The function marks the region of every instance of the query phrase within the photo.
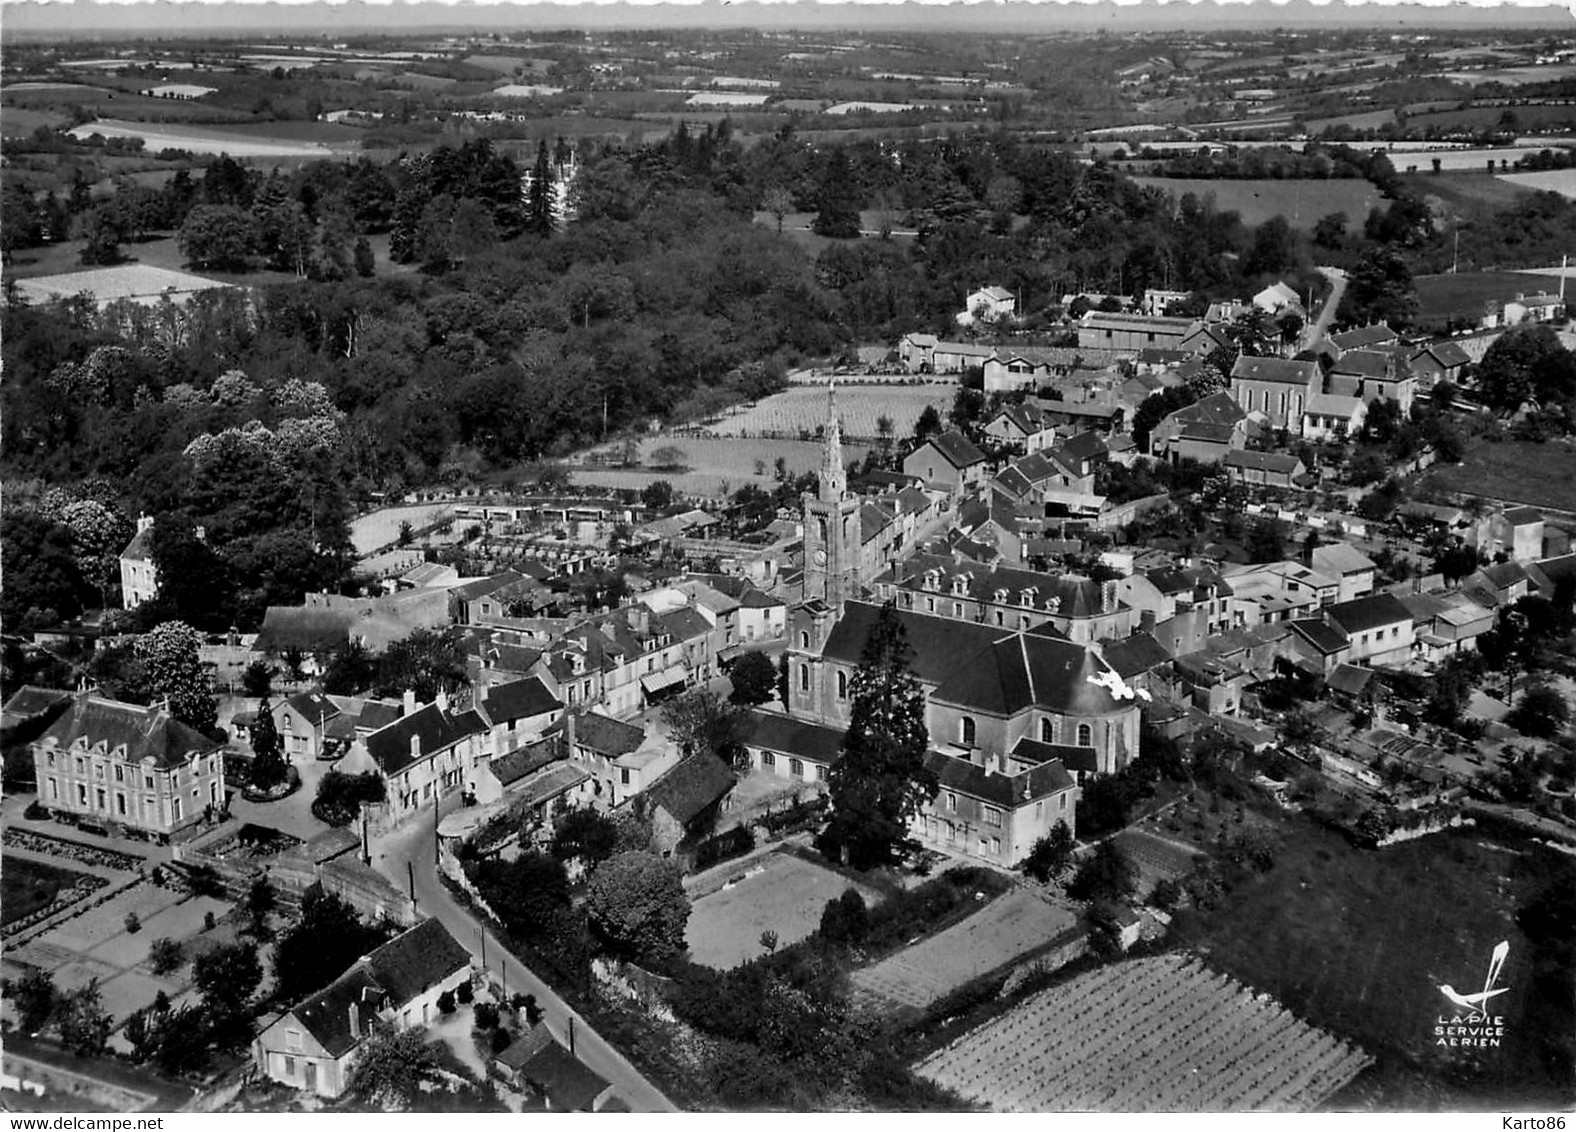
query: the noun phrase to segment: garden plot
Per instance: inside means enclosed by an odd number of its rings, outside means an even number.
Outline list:
[[[1015,958],[1054,939],[1076,925],[1079,917],[1069,905],[1054,905],[1025,890],[1016,889],[989,903],[967,919],[852,975],[856,987],[891,1003],[921,1008],[976,977],[1004,966]]]
[[[806,937],[818,928],[824,905],[850,888],[858,888],[869,906],[881,899],[878,893],[854,884],[837,873],[787,853],[770,853],[740,865],[740,879],[694,902],[687,928],[687,942],[694,961],[718,969],[727,969],[765,953],[759,937],[766,930],[777,932],[778,946],[787,946]]]
[[[1154,885],[1163,879],[1177,880],[1191,871],[1201,852],[1142,829],[1127,829],[1114,838],[1117,845],[1140,871],[1139,894],[1146,897],[1153,889]]]
[[[885,385],[874,386],[838,385],[835,404],[844,437],[875,441],[880,435],[877,421],[885,415],[892,423],[892,439],[911,436],[925,406],[934,406],[944,417],[957,393],[955,387],[928,385],[917,386]],[[794,438],[824,426],[827,418],[827,398],[825,385],[806,385],[787,390],[726,414],[721,420],[707,426],[710,431],[721,436]]]
[[[999,1111],[1193,1112],[1310,1111],[1352,1080],[1373,1061],[1365,1053],[1301,1021],[1270,998],[1210,970],[1194,956],[1174,954],[1105,966],[1036,996],[956,1040],[915,1067],[921,1076]]]
[[[131,885],[100,905],[51,929],[41,937],[45,941],[85,954],[112,938],[125,933],[126,915],[133,913],[140,919],[146,919],[175,904],[182,898],[181,894],[143,883]]]

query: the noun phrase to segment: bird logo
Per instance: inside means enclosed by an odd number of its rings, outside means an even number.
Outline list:
[[[1455,1005],[1473,1014],[1487,1015],[1489,1001],[1506,992],[1509,988],[1495,986],[1509,952],[1509,941],[1502,941],[1493,949],[1482,992],[1467,994],[1458,993],[1450,984],[1439,985],[1440,992]]]

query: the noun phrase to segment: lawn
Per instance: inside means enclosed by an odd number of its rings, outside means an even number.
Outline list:
[[[1191,179],[1155,177],[1135,177],[1135,181],[1143,186],[1160,188],[1178,198],[1190,192],[1199,197],[1213,196],[1217,210],[1238,212],[1246,225],[1258,225],[1277,215],[1283,216],[1295,229],[1310,231],[1322,216],[1343,211],[1350,222],[1359,225],[1370,209],[1381,203],[1378,191],[1369,181],[1359,179],[1303,180],[1269,180]]]
[[[1396,1079],[1421,1077],[1434,1089],[1462,1088],[1456,1101],[1504,1107],[1523,1090],[1550,1088],[1543,1066],[1549,1043],[1568,1040],[1568,1030],[1551,1032],[1548,1015],[1556,1008],[1534,993],[1534,948],[1513,916],[1571,865],[1546,849],[1490,843],[1473,830],[1450,831],[1377,851],[1356,849],[1337,834],[1305,818],[1286,819],[1282,846],[1269,873],[1241,880],[1212,911],[1179,913],[1171,942],[1206,955],[1210,965],[1276,998],[1303,1020],[1362,1046]],[[1471,987],[1482,978],[1494,946],[1505,939],[1510,950],[1499,984],[1508,988],[1495,1012],[1507,1020],[1501,1049],[1477,1051],[1435,1046],[1434,1028],[1441,1013],[1452,1009],[1439,986]]]
[[[1427,487],[1538,507],[1566,510],[1576,509],[1576,446],[1554,442],[1541,444],[1522,441],[1475,442],[1460,465],[1435,465],[1425,473],[1422,483]]]
[[[102,879],[92,875],[19,857],[10,854],[0,874],[0,923],[7,925],[49,906],[62,890],[80,884],[103,885]]]
[[[761,935],[766,930],[776,931],[779,946],[789,946],[817,930],[825,904],[855,885],[838,874],[796,856],[773,852],[741,866],[739,880],[694,902],[687,928],[687,942],[694,961],[721,970],[762,955]],[[860,889],[869,906],[880,899],[874,889]]]
[[[1443,323],[1453,318],[1475,322],[1483,316],[1488,303],[1513,300],[1518,293],[1531,294],[1547,290],[1551,284],[1548,278],[1534,274],[1515,272],[1461,272],[1456,274],[1422,275],[1414,278],[1419,304],[1418,320],[1423,324]]]

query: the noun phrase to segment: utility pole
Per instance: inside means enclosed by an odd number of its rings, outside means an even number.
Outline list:
[[[440,840],[438,831],[439,809],[439,799],[441,791],[435,789],[433,797],[434,829],[434,861],[435,865],[441,864],[441,857]]]
[[[407,862],[408,882],[410,898],[414,908],[416,901],[416,897],[414,889],[414,878],[413,861],[408,858]]]

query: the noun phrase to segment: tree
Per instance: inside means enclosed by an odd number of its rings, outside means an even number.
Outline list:
[[[283,757],[283,745],[272,716],[270,705],[266,698],[261,702],[251,734],[251,744],[254,756],[249,769],[249,785],[256,790],[267,792],[286,780],[288,767]]]
[[[414,692],[419,702],[433,702],[440,691],[455,692],[467,684],[464,654],[461,649],[459,632],[456,628],[438,629],[417,629],[403,640],[392,643],[378,662],[376,683],[379,695],[398,698],[407,690]]]
[[[246,696],[265,701],[270,695],[273,667],[265,660],[254,660],[245,667],[242,674],[242,689]]]
[[[779,186],[775,186],[765,190],[761,199],[762,208],[775,218],[777,234],[782,234],[785,217],[794,211],[794,199],[791,191]]]
[[[836,147],[832,151],[821,179],[818,195],[818,211],[812,223],[812,229],[817,235],[839,239],[859,238],[861,230],[860,210],[863,202],[851,163],[842,147]]]
[[[612,820],[597,810],[587,807],[576,807],[557,821],[549,851],[554,858],[561,861],[580,859],[588,865],[594,865],[612,856],[617,847],[617,829]]]
[[[1250,561],[1256,563],[1269,563],[1282,561],[1285,556],[1285,525],[1279,520],[1267,518],[1259,518],[1249,527],[1245,544],[1245,549]]]
[[[5,579],[0,595],[0,615],[12,629],[42,627],[79,614],[90,592],[72,547],[69,528],[34,511],[12,509],[7,517],[4,541],[0,541],[0,568]]]
[[[261,982],[263,971],[254,945],[242,941],[215,947],[200,953],[192,963],[193,984],[201,996],[205,1008],[215,1027],[229,1037],[245,1015],[246,1005]]]
[[[277,907],[277,895],[267,876],[263,875],[254,879],[248,890],[245,906],[249,921],[249,932],[260,938],[266,938],[268,934],[267,916]]]
[[[716,693],[704,688],[697,688],[669,701],[662,706],[661,716],[671,739],[686,754],[706,752],[731,765],[745,765],[748,757],[742,742],[748,733],[748,710],[740,704],[728,702]]]
[[[730,699],[737,704],[753,706],[766,703],[773,699],[776,693],[776,670],[770,658],[762,652],[746,652],[735,661],[729,672],[732,688]]]
[[[884,604],[863,647],[860,665],[850,682],[851,714],[840,757],[829,772],[828,786],[833,811],[826,837],[855,868],[866,869],[890,863],[914,847],[907,830],[940,789],[937,776],[924,762],[929,745],[923,690],[910,669],[911,649],[893,603]]]
[[[600,863],[590,875],[585,903],[593,931],[614,949],[637,958],[670,959],[684,953],[685,933],[691,907],[677,865],[647,852],[625,852]]]
[[[494,859],[482,861],[474,867],[473,878],[509,930],[527,939],[539,938],[553,927],[558,916],[570,908],[569,879],[561,858],[529,850],[510,862]],[[583,842],[577,849],[587,848]]]
[[[7,992],[17,1013],[18,1026],[23,1033],[30,1035],[44,1028],[48,1023],[54,1011],[58,993],[50,975],[39,967],[29,967],[26,974]]]
[[[824,907],[819,926],[819,933],[823,940],[831,943],[857,946],[863,942],[869,931],[868,911],[864,899],[856,889],[848,888],[838,897],[828,901]]]
[[[363,1041],[347,1085],[347,1092],[358,1100],[386,1111],[409,1109],[422,1091],[422,1084],[432,1082],[442,1064],[421,1028],[398,1028],[380,1019],[372,1022],[369,1034]]]
[[[367,690],[376,679],[377,665],[360,640],[352,639],[336,648],[323,672],[322,683],[325,692],[334,695],[353,695]]]
[[[168,621],[142,635],[133,645],[134,654],[146,670],[150,686],[155,696],[168,699],[171,712],[176,718],[205,735],[211,734],[217,726],[217,709],[210,681],[200,659],[201,637],[191,626],[179,621]]]
[[[680,471],[688,469],[688,455],[683,449],[676,446],[669,445],[655,449],[649,455],[649,462],[652,467],[661,471]]]
[[[1150,451],[1152,431],[1157,424],[1168,415],[1195,402],[1196,397],[1188,386],[1181,385],[1161,390],[1146,397],[1134,413],[1132,425],[1132,437],[1139,452],[1147,455]]]
[[[1524,690],[1520,702],[1507,714],[1506,721],[1521,734],[1536,738],[1553,739],[1562,733],[1570,720],[1570,707],[1563,695],[1553,687],[1540,684]]]
[[[375,271],[375,257],[369,242],[365,236],[360,236],[356,239],[353,249],[353,266],[357,277],[368,278],[372,277]]]
[[[539,144],[527,194],[525,228],[530,233],[544,238],[552,236],[556,226],[553,204],[554,183],[550,157],[546,142],[544,138]]]
[[[199,536],[190,515],[170,513],[157,515],[152,528],[150,552],[158,579],[158,593],[154,605],[155,611],[205,629],[223,629],[230,625],[234,609],[234,586],[227,563]]]
[[[313,813],[328,824],[339,827],[347,826],[357,819],[362,804],[376,804],[385,800],[387,787],[384,778],[374,770],[354,775],[331,769],[320,781],[312,807]]]
[[[109,207],[100,207],[91,211],[82,220],[84,243],[79,255],[80,263],[90,266],[116,264],[122,259],[120,244],[124,236],[113,209]]]
[[[179,941],[166,937],[162,937],[152,941],[149,952],[149,963],[154,974],[161,975],[170,973],[178,969],[184,961],[184,951]]]
[[[73,1052],[82,1055],[96,1055],[104,1050],[113,1022],[109,1013],[103,1008],[98,980],[95,976],[85,985],[60,995],[57,1000],[54,1015],[62,1043]]]
[[[315,883],[302,894],[300,920],[280,937],[273,951],[275,992],[281,1001],[295,1001],[333,981],[361,956],[368,953],[384,940],[384,933],[362,922],[355,910],[338,896],[326,892]]]
[[[943,431],[941,417],[934,404],[926,404],[916,421],[914,432],[915,438],[922,441],[928,437],[939,434]]]
[[[198,205],[189,212],[178,234],[178,244],[193,268],[230,271],[244,271],[258,241],[257,226],[249,212],[231,205]]]
[[[1365,324],[1382,321],[1397,329],[1407,329],[1415,317],[1418,303],[1410,272],[1400,254],[1392,248],[1383,246],[1365,253],[1352,270],[1338,316],[1344,323]]]
[[[673,505],[674,497],[674,490],[672,484],[666,480],[655,480],[645,486],[641,492],[641,499],[645,506],[655,511],[664,511]]]
[[[1128,857],[1111,838],[1101,842],[1092,854],[1081,863],[1067,890],[1069,895],[1076,899],[1094,902],[1104,900],[1121,902],[1136,893],[1138,872]]]
[[[1312,232],[1313,242],[1320,247],[1332,250],[1340,250],[1345,244],[1348,216],[1343,212],[1335,212],[1322,217],[1316,222]]]
[[[1046,882],[1061,874],[1069,867],[1076,844],[1070,829],[1064,821],[1058,821],[1050,833],[1037,839],[1021,866],[1024,872],[1035,880]]]
[[[1476,379],[1479,395],[1487,405],[1511,413],[1529,399],[1545,406],[1576,400],[1576,359],[1548,325],[1516,327],[1500,336],[1487,350],[1477,369]]]

